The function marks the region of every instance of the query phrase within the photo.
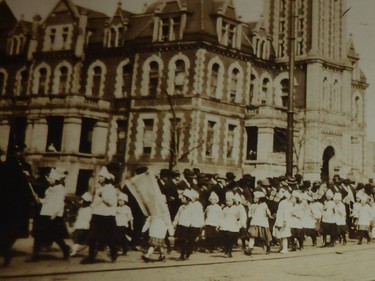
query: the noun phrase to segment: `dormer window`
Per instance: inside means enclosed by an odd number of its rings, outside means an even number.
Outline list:
[[[104,42],[104,46],[109,48],[112,47],[121,47],[122,45],[123,35],[124,27],[121,25],[110,25],[110,26],[106,28],[105,33]]]
[[[182,15],[169,16],[165,16],[158,18],[156,18],[154,24],[154,30],[153,41],[165,42],[172,41],[180,40],[182,39],[183,29],[183,18],[187,16],[184,14]]]
[[[15,35],[10,38],[8,42],[8,54],[11,55],[17,55],[21,53],[23,51],[25,42],[25,36],[22,34],[18,35]]]
[[[71,49],[72,48],[73,26],[70,24],[63,24],[65,25],[60,25],[50,26],[46,28],[45,34],[45,38],[43,47],[43,51],[54,51]]]
[[[217,26],[219,43],[225,46],[227,46],[233,48],[240,48],[241,46],[241,27],[238,23],[224,19],[220,17],[219,17],[217,21]]]

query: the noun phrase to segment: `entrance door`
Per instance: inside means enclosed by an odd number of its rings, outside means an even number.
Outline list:
[[[330,171],[333,171],[332,163],[332,159],[335,155],[335,151],[333,147],[331,146],[329,146],[324,150],[323,155],[323,162],[321,172],[321,177],[322,181],[324,181],[328,182],[328,181],[330,178]]]

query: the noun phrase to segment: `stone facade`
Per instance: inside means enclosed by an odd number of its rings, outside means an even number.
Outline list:
[[[62,166],[70,170],[68,186],[70,193],[80,194],[87,189],[91,172],[108,163],[119,179],[132,176],[137,167],[146,166],[155,171],[168,167],[172,155],[176,155],[177,169],[195,167],[204,172],[223,174],[229,170],[239,175],[249,173],[258,178],[285,174],[288,89],[288,41],[290,1],[280,0],[264,0],[264,17],[253,23],[243,22],[237,15],[232,1],[196,0],[179,0],[157,1],[140,14],[133,14],[120,5],[113,16],[80,7],[67,0],[60,0],[44,21],[38,15],[30,22],[16,19],[4,0],[0,5],[0,18],[8,19],[1,22],[0,69],[0,148],[3,154],[9,152],[13,144],[23,143],[27,145],[26,155],[36,171],[55,166]],[[295,92],[294,159],[294,171],[311,180],[330,177],[335,174],[361,181],[374,176],[373,145],[366,143],[365,105],[366,79],[359,67],[359,59],[351,38],[347,38],[345,17],[340,16],[346,9],[344,0],[329,1],[297,0]]]

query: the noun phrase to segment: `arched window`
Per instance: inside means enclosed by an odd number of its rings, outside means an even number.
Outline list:
[[[254,97],[255,91],[254,93],[255,89],[255,84],[256,78],[254,74],[251,74],[250,77],[250,81],[249,98],[249,104],[252,104]]]
[[[45,68],[40,68],[39,71],[39,78],[38,89],[37,93],[40,94],[46,94],[47,74],[47,69]]]
[[[156,61],[152,61],[150,64],[149,77],[148,90],[149,96],[156,96],[159,83],[159,65]]]
[[[177,60],[176,63],[175,75],[175,79],[174,84],[175,90],[174,94],[181,94],[183,93],[183,89],[185,82],[185,62],[182,60]]]
[[[220,66],[218,63],[214,63],[212,66],[210,82],[210,96],[215,97],[217,97],[216,96],[218,85],[219,74]]]
[[[281,95],[282,105],[283,107],[287,107],[288,106],[288,102],[289,86],[289,81],[288,79],[284,79],[280,81],[281,87]]]
[[[236,100],[238,88],[239,78],[239,70],[235,68],[232,71],[230,86],[230,100],[231,102],[235,102]]]
[[[6,95],[5,94],[5,74],[1,72],[0,73],[0,96]]]
[[[62,66],[59,70],[59,82],[58,93],[61,94],[67,94],[68,86],[67,81],[68,83],[68,68],[64,66]]]
[[[16,77],[15,94],[17,96],[25,96],[27,91],[27,74],[26,70],[24,70],[20,72],[19,71]]]
[[[110,47],[115,47],[117,46],[116,41],[117,43],[117,30],[113,27],[111,27],[110,30]]]
[[[266,79],[263,79],[262,87],[261,100],[262,105],[263,103],[267,103],[268,99],[268,95],[270,86],[270,80],[268,78],[264,78]]]
[[[132,66],[131,64],[127,64],[122,67],[122,76],[123,80],[122,89],[122,93],[126,94],[124,93],[126,92],[130,89],[132,81]]]
[[[96,97],[100,96],[101,85],[102,81],[102,68],[99,66],[95,66],[93,70],[92,91],[92,95]]]

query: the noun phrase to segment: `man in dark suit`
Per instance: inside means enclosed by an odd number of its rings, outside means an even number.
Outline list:
[[[26,238],[29,234],[29,226],[30,208],[32,200],[32,195],[30,182],[31,178],[31,167],[24,158],[23,153],[25,146],[14,146],[5,163],[0,163],[0,179],[1,177],[0,191],[0,255],[4,257],[3,265],[6,266],[10,263],[12,256],[12,247],[18,238]]]

